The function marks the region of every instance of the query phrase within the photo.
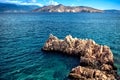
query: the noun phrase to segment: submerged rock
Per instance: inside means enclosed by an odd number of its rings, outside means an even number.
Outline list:
[[[80,80],[78,79],[83,80],[114,80],[118,78],[117,72],[117,68],[114,66],[113,55],[109,47],[108,46],[100,45],[94,42],[93,40],[89,39],[83,40],[85,39],[72,38],[72,36],[70,35],[66,36],[64,40],[61,40],[51,34],[42,49],[42,50],[47,51],[57,51],[61,52],[65,54],[77,56],[80,58],[80,65],[76,66],[78,67],[73,68],[71,72],[69,74],[69,78],[72,80]]]

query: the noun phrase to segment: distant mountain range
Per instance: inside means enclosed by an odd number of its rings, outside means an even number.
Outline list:
[[[101,10],[90,7],[84,6],[65,6],[61,4],[57,5],[53,5],[45,6],[41,7],[36,5],[20,5],[9,3],[0,3],[0,12],[6,12],[4,13],[9,12],[90,12],[88,13],[98,12],[113,13],[120,13],[120,10]]]
[[[120,13],[120,10],[110,9],[112,10],[104,10],[105,13]]]
[[[103,10],[101,10],[89,7],[83,6],[73,6],[75,7],[71,6],[65,6],[61,4],[57,5],[54,5],[44,6],[40,8],[33,10],[33,12],[92,12],[90,13],[95,12],[103,12]]]
[[[29,12],[37,8],[39,8],[39,6],[35,5],[20,5],[9,3],[0,3],[0,12]]]

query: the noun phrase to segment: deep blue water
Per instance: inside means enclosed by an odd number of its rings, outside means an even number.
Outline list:
[[[94,39],[97,43],[110,46],[111,50],[113,51],[115,62],[115,64],[118,68],[118,72],[120,72],[120,14],[104,13],[37,13],[11,14],[2,14],[1,12],[0,17],[0,80],[63,80],[68,74],[72,68],[79,64],[79,59],[64,55],[52,53],[45,53],[41,51],[41,49],[48,37],[50,33],[51,33],[57,36],[62,39],[67,35],[70,34],[74,37],[83,38],[89,38]]]

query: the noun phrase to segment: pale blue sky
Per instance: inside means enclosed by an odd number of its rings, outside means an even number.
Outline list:
[[[96,8],[101,9],[119,9],[120,11],[120,0],[0,0],[0,2],[6,2],[4,3],[8,2],[6,3],[12,3],[26,5],[33,5],[33,4],[41,6],[48,5],[52,5],[50,4],[55,5],[60,4],[72,6],[87,6]]]

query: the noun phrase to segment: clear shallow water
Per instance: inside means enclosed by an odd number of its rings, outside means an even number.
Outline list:
[[[101,13],[49,13],[29,13],[25,14],[0,14],[0,80],[63,80],[68,74],[72,68],[79,64],[79,59],[78,59],[71,57],[65,56],[65,55],[45,53],[40,50],[47,39],[50,33],[51,33],[63,39],[66,35],[70,34],[74,37],[83,38],[89,38],[94,39],[97,43],[110,46],[113,52],[115,61],[115,64],[118,68],[118,72],[120,72],[120,14],[116,14],[106,13],[107,14]]]

